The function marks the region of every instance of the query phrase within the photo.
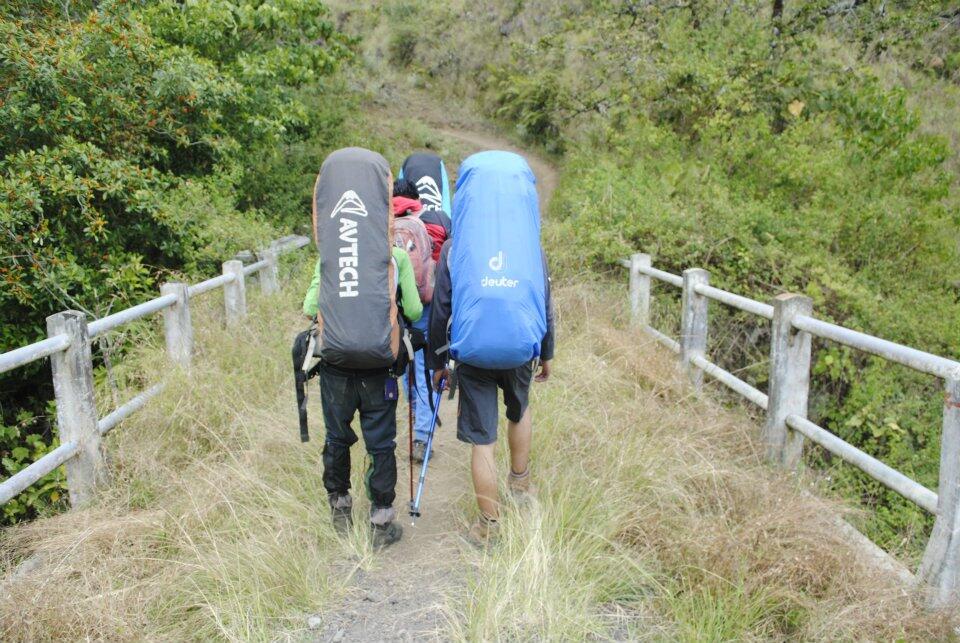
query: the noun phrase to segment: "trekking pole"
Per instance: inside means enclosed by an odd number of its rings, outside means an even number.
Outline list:
[[[423,463],[421,467],[416,495],[411,501],[409,515],[414,518],[421,517],[420,505],[424,488],[425,480],[432,448],[432,444],[436,427],[441,399],[443,390],[446,383],[446,378],[441,378],[436,396],[431,425],[426,445]]]
[[[414,373],[415,369],[411,368],[408,372],[408,425],[409,429],[408,434],[408,459],[409,481],[410,501],[412,504],[414,497],[413,457],[414,411],[414,404],[413,400],[414,390]]]

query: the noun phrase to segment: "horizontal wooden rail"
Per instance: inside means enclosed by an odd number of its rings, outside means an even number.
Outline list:
[[[728,371],[713,363],[701,356],[695,356],[692,360],[694,365],[703,370],[703,372],[745,398],[762,409],[766,410],[768,406],[768,396],[762,392]]]
[[[960,379],[960,363],[922,351],[905,346],[807,316],[802,316],[793,320],[793,327],[824,339],[828,339],[871,354],[876,355],[918,371],[946,379]]]
[[[234,281],[236,277],[232,274],[223,274],[188,287],[188,293],[191,298],[219,288]]]
[[[938,499],[937,494],[908,477],[805,418],[795,415],[789,415],[786,422],[789,426],[820,446],[858,468],[879,482],[931,513],[936,515]]]
[[[70,338],[65,335],[57,335],[5,353],[0,356],[0,373],[12,370],[56,353],[66,350],[70,345]]]
[[[63,464],[78,453],[80,447],[76,442],[70,442],[59,446],[0,484],[0,505],[5,504],[33,484]]]
[[[88,324],[89,337],[93,339],[118,327],[160,311],[176,303],[176,297],[168,295],[150,300],[94,321]]]
[[[267,267],[268,263],[266,260],[260,260],[256,262],[245,266],[244,265],[243,271],[244,275],[248,276],[261,270]]]
[[[668,349],[675,353],[680,353],[680,343],[672,338],[651,327],[647,326],[643,330],[655,340]]]
[[[165,383],[158,383],[147,389],[134,397],[98,421],[98,429],[101,435],[105,435],[125,419],[141,408],[151,399],[161,392],[165,387]]]
[[[773,320],[773,306],[766,304],[707,285],[700,284],[695,287],[696,292],[709,298],[733,307],[769,320]]]

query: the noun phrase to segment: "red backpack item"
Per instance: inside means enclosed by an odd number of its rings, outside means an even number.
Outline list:
[[[426,305],[432,301],[434,286],[435,260],[433,256],[433,242],[424,224],[417,215],[408,214],[394,219],[394,245],[406,251],[411,261],[421,302]]]

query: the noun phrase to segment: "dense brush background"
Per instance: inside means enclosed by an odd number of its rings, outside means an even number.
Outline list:
[[[504,548],[477,560],[469,596],[450,597],[450,634],[482,639],[650,636],[654,638],[944,638],[950,628],[844,557],[823,516],[829,507],[787,488],[757,460],[747,413],[693,404],[641,336],[623,331],[618,258],[648,251],[662,269],[708,268],[712,284],[764,300],[788,290],[812,296],[818,317],[947,356],[959,356],[958,235],[960,149],[960,10],[949,1],[479,1],[160,0],[20,0],[0,8],[0,351],[43,338],[46,315],[71,307],[99,316],[154,296],[164,279],[210,277],[230,255],[306,227],[313,176],[328,151],[351,143],[381,150],[395,165],[413,147],[445,148],[430,124],[479,112],[513,138],[552,157],[561,177],[544,226],[564,321],[556,382],[538,393],[540,449],[560,456],[544,466],[540,512],[506,525]],[[326,565],[342,554],[370,564],[363,541],[335,544],[315,504],[314,460],[293,450],[295,426],[285,372],[288,333],[277,337],[269,306],[287,308],[286,331],[296,329],[295,301],[304,266],[294,266],[288,290],[251,319],[243,347],[220,336],[216,312],[198,313],[200,356],[190,387],[167,393],[110,439],[120,483],[92,510],[24,524],[2,536],[6,571],[38,553],[56,565],[0,597],[0,627],[7,637],[222,638],[245,640],[294,635],[302,619],[341,591]],[[816,343],[812,416],[825,427],[931,488],[936,488],[942,395],[937,381],[833,345]],[[920,509],[816,448],[807,449],[808,477],[837,499],[863,508],[849,518],[907,563],[918,560],[932,521]],[[47,364],[0,375],[0,475],[11,475],[57,445]],[[156,336],[138,325],[95,346],[101,409],[138,391],[162,365]],[[711,358],[765,390],[767,326],[717,305],[711,308]],[[55,515],[65,506],[62,473],[57,471],[4,507],[5,523]],[[675,330],[679,309],[674,293],[659,291],[655,313],[660,329]]]
[[[678,272],[691,266],[709,269],[712,284],[765,301],[784,291],[810,295],[817,317],[942,355],[960,355],[958,223],[960,199],[960,9],[949,1],[883,2],[712,0],[685,3],[650,1],[493,1],[439,3],[393,0],[363,8],[333,1],[340,24],[350,33],[375,33],[360,45],[379,91],[389,91],[401,68],[439,102],[475,100],[485,114],[522,139],[554,155],[562,178],[550,211],[549,243],[554,267],[571,279],[612,269],[617,260],[639,251],[651,253],[658,268]],[[936,380],[847,349],[817,341],[811,414],[821,425],[930,487],[937,485],[942,392]],[[871,509],[861,528],[886,547],[915,560],[925,543],[933,519],[907,500],[813,447],[807,462],[822,471],[825,485]],[[710,358],[766,391],[769,330],[764,321],[714,305],[711,310]],[[669,292],[655,311],[660,328],[676,330],[680,308]],[[431,36],[457,32],[457,39]]]

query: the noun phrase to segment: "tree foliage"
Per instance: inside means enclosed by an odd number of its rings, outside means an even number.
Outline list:
[[[350,41],[336,31],[320,0],[165,0],[134,4],[120,0],[73,6],[45,0],[20,1],[0,7],[0,237],[0,350],[9,350],[45,337],[45,316],[70,307],[97,317],[154,295],[158,280],[168,272],[207,273],[239,248],[256,248],[292,219],[293,212],[260,210],[250,168],[313,136],[326,116],[314,99],[350,53]],[[12,473],[31,460],[17,457],[42,434],[45,444],[52,443],[48,414],[43,413],[44,389],[42,365],[9,374],[0,381],[0,395],[19,403],[4,404],[1,475]],[[286,168],[276,163],[268,180],[276,182]],[[14,411],[33,406],[31,414]]]

